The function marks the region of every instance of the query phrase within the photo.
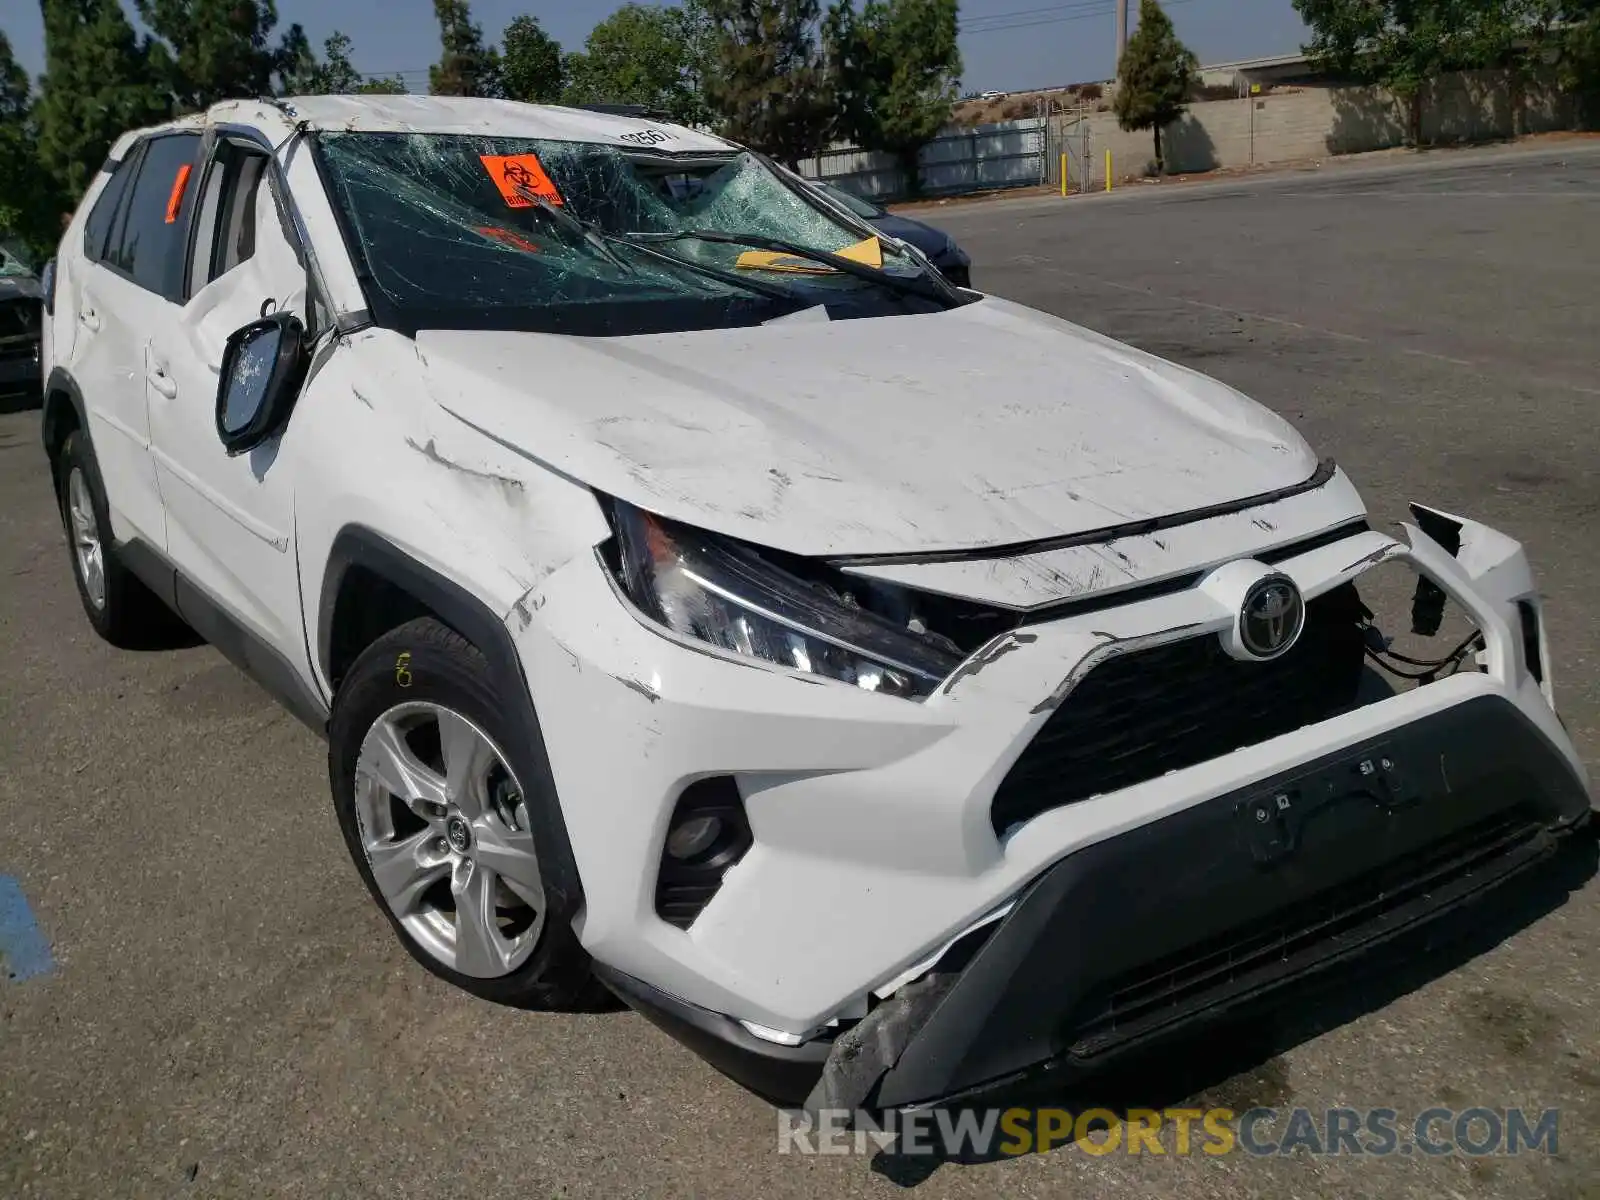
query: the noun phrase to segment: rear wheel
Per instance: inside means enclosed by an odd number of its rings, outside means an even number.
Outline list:
[[[552,913],[529,805],[537,802],[524,786],[535,766],[516,750],[487,665],[478,649],[431,617],[406,624],[381,638],[363,653],[339,688],[330,723],[330,770],[335,806],[349,851],[364,881],[408,951],[431,972],[478,996],[518,1007],[591,1008],[608,993],[595,980],[565,914]]]
[[[65,440],[57,463],[58,499],[69,548],[74,577],[86,616],[99,636],[118,647],[140,648],[160,641],[181,625],[177,617],[123,565],[110,536],[111,525],[102,482],[92,449],[81,431],[74,430]]]

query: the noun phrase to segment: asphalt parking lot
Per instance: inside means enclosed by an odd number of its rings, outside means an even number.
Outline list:
[[[1447,958],[1331,995],[1281,1022],[1179,1050],[1094,1098],[1147,1106],[1388,1107],[1412,1115],[1432,1106],[1561,1109],[1558,1153],[1514,1157],[1092,1156],[1073,1146],[1013,1161],[930,1166],[885,1156],[780,1156],[776,1114],[630,1013],[554,1016],[498,1010],[438,984],[401,952],[347,860],[330,807],[323,746],[207,646],[148,653],[115,652],[94,638],[78,607],[32,411],[0,415],[0,875],[18,880],[55,959],[52,972],[0,986],[0,1196],[746,1196],[887,1195],[911,1186],[921,1196],[1600,1197],[1600,886],[1581,852]],[[1277,408],[1353,474],[1379,520],[1399,519],[1411,497],[1485,520],[1524,541],[1540,569],[1557,656],[1555,686],[1563,715],[1589,762],[1600,763],[1600,369],[1600,151],[1560,148],[1226,184],[1149,189],[1099,199],[1002,201],[933,211],[973,255],[978,286],[1038,306],[1212,374]]]

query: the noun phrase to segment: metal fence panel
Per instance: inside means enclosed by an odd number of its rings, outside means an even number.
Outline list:
[[[1060,189],[1062,185],[1062,171],[1065,166],[1067,192],[1087,192],[1094,173],[1094,142],[1091,122],[1085,117],[1072,118],[1059,118],[1050,122],[1046,137],[1046,182],[1053,188]]]
[[[946,132],[924,147],[920,155],[922,191],[932,194],[948,194],[1005,187],[1038,185],[1049,179],[1047,121],[1043,118],[1032,118]],[[799,164],[803,175],[834,183],[854,193],[871,198],[889,198],[906,195],[911,189],[903,171],[893,155],[841,144]]]

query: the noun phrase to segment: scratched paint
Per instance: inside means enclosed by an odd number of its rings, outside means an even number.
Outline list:
[[[55,965],[49,944],[39,929],[19,883],[10,876],[0,875],[0,978],[10,981],[21,982],[53,971]]]

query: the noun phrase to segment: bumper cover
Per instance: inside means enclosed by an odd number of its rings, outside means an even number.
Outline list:
[[[623,999],[727,1074],[769,1099],[821,1109],[906,1108],[950,1101],[1051,1069],[1059,1078],[1092,1073],[1130,1052],[1321,972],[1460,907],[1547,856],[1591,811],[1587,787],[1542,733],[1507,700],[1484,695],[1070,854],[1027,885],[1014,908],[958,971],[948,965],[898,993],[832,1043],[785,1047],[755,1040],[735,1023],[610,972],[606,980]]]

